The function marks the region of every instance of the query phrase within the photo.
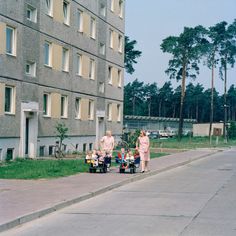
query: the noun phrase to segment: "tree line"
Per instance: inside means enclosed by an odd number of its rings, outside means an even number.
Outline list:
[[[223,120],[224,124],[223,134],[226,139],[226,122],[230,119],[235,119],[235,111],[234,104],[232,104],[231,93],[235,94],[235,89],[232,85],[227,92],[227,71],[229,67],[234,67],[236,54],[236,20],[230,24],[224,21],[208,28],[199,25],[195,27],[185,27],[182,33],[178,36],[170,36],[164,39],[160,46],[162,51],[171,55],[166,72],[170,79],[181,81],[181,85],[172,92],[170,88],[171,84],[167,82],[163,87],[158,90],[156,84],[145,85],[137,80],[132,84],[129,83],[125,88],[125,103],[129,97],[126,93],[134,85],[135,91],[129,91],[135,93],[132,99],[132,113],[147,112],[151,116],[151,102],[154,101],[156,111],[158,115],[177,117],[179,118],[179,127],[178,138],[181,139],[184,118],[195,117],[200,122],[210,122],[209,136],[211,136],[212,122],[215,121]],[[191,83],[186,86],[188,79],[197,79],[197,76],[200,72],[199,63],[206,65],[211,71],[211,90],[205,90],[199,83],[195,86]],[[221,78],[224,82],[224,95],[221,97],[215,89],[215,71],[217,67],[219,69]],[[142,103],[145,101],[147,109],[142,111],[142,108],[137,109],[135,104]],[[135,58],[142,55],[137,53],[133,48],[133,54],[131,49],[129,50],[131,57]],[[137,87],[138,83],[142,87],[152,87],[144,93],[143,89]],[[130,102],[125,105],[125,114],[129,112],[130,106]],[[160,95],[155,96],[156,100],[150,95],[150,91]],[[136,92],[142,95],[140,102]],[[205,104],[205,111],[201,110],[202,104]],[[130,73],[126,64],[125,67],[128,73]],[[125,62],[127,63],[127,58],[125,54]],[[137,42],[133,41],[133,46]],[[131,60],[128,65],[132,64]],[[133,63],[137,63],[134,59]]]

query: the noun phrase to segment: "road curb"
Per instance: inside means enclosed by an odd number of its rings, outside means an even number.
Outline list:
[[[146,173],[138,174],[134,176],[124,180],[115,183],[101,188],[93,192],[89,192],[76,198],[59,203],[51,207],[34,212],[30,213],[31,214],[24,215],[6,223],[0,225],[0,232],[2,232],[10,229],[20,225],[31,221],[37,219],[61,209],[83,201],[102,194],[112,190],[130,183],[138,181],[158,174],[167,171],[183,166],[190,163],[210,156],[215,154],[220,151],[219,150],[214,152],[206,154],[205,154],[201,156],[177,163],[159,170],[154,170]]]

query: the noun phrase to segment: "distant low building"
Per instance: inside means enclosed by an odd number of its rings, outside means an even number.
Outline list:
[[[209,135],[209,131],[210,123],[199,123],[197,124],[193,124],[193,136],[198,137],[202,137],[207,136]],[[221,134],[223,134],[223,123],[213,123],[212,126],[212,136],[214,132],[214,129],[216,129],[220,130]]]
[[[124,118],[124,126],[126,130],[132,131],[137,129],[150,130],[148,131],[165,130],[178,130],[179,123],[179,119],[177,118],[159,117],[139,116],[125,115]],[[183,128],[183,132],[184,134],[190,132],[192,132],[193,126],[193,124],[197,122],[197,120],[193,119],[184,119]]]

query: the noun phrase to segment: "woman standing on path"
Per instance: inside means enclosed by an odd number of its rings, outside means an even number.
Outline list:
[[[148,171],[148,166],[150,159],[149,139],[146,135],[145,131],[142,130],[140,133],[140,135],[136,143],[136,149],[138,149],[140,155],[141,163],[141,171],[142,173],[146,171]]]
[[[114,141],[114,137],[112,135],[111,131],[107,130],[109,131],[106,131],[106,135],[102,137],[100,145],[102,150],[105,151],[110,152],[111,156],[114,148],[115,143]]]

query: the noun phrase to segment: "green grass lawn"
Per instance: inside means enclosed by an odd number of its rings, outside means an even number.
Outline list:
[[[160,148],[160,147],[165,148],[184,149],[206,148],[215,147],[223,147],[236,146],[236,140],[229,140],[229,141],[226,145],[224,142],[223,138],[219,138],[219,142],[217,146],[215,138],[213,138],[212,143],[212,145],[210,145],[209,140],[207,137],[195,137],[193,138],[185,137],[179,142],[176,138],[162,139],[157,139],[151,140],[151,147],[155,147]]]
[[[37,160],[23,159],[17,158],[16,160],[8,162],[0,162],[0,178],[3,179],[40,179],[44,178],[46,179],[62,177],[68,176],[76,174],[83,172],[88,172],[89,167],[90,166],[84,163],[84,159],[66,160]],[[164,153],[151,153],[151,158],[156,158],[167,154]],[[115,157],[112,160],[112,166],[119,166],[115,162]]]

